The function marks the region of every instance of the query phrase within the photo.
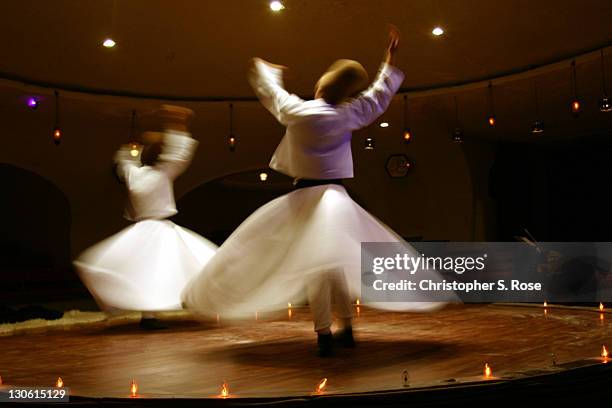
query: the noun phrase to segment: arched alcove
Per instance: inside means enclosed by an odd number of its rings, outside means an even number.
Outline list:
[[[74,276],[70,266],[70,232],[71,216],[69,203],[64,193],[51,182],[39,175],[30,171],[10,164],[0,163],[0,181],[4,195],[0,203],[0,214],[2,229],[0,236],[0,279],[3,284],[3,290],[16,296],[52,282],[65,281]]]
[[[255,169],[227,175],[207,182],[193,189],[181,197],[177,203],[179,213],[172,219],[178,224],[186,227],[215,242],[219,245],[256,209],[273,199],[287,193],[292,190],[292,179],[269,169]],[[262,181],[260,177],[263,172],[267,175],[266,181]]]

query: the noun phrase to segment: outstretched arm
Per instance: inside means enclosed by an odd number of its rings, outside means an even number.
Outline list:
[[[187,122],[193,115],[193,111],[189,109],[170,105],[162,105],[160,114],[164,122],[164,133],[162,149],[155,167],[163,171],[172,179],[176,178],[187,168],[191,161],[198,142],[192,138],[187,126]]]
[[[288,125],[294,115],[299,107],[304,101],[294,94],[290,94],[283,88],[282,74],[287,68],[283,66],[269,63],[260,58],[253,58],[250,63],[248,79],[257,96],[264,107],[274,115],[278,121],[284,125]]]
[[[345,108],[348,116],[347,121],[350,125],[351,130],[355,130],[367,126],[375,120],[386,111],[395,93],[396,93],[404,79],[404,75],[398,68],[394,66],[396,53],[399,45],[399,30],[394,26],[390,26],[389,33],[389,42],[385,52],[383,62],[375,79],[371,86],[358,97],[346,104]]]

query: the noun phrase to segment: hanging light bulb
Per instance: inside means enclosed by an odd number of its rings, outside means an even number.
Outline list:
[[[534,135],[539,135],[543,133],[544,131],[544,125],[543,121],[539,119],[539,106],[538,101],[537,82],[534,81],[534,100],[535,104],[534,104],[536,116],[536,120],[533,123],[531,127],[531,133]]]
[[[375,148],[375,141],[373,137],[371,137],[369,136],[365,138],[364,143],[364,150],[374,150]]]
[[[268,174],[265,172],[261,172],[259,175],[259,177],[260,181],[265,182],[268,178]]]
[[[451,137],[452,141],[456,143],[462,143],[464,139],[463,138],[463,131],[462,129],[457,127],[453,132],[452,136]]]
[[[407,98],[407,94],[403,94],[404,111],[403,136],[403,140],[405,143],[409,143],[412,139],[412,133],[410,128],[408,125],[408,109]]]
[[[456,143],[462,143],[464,139],[463,136],[463,131],[460,125],[459,119],[458,108],[458,103],[457,98],[458,97],[454,96],[455,112],[455,122],[456,126],[451,136],[451,140]]]
[[[236,147],[237,139],[233,131],[233,105],[231,102],[229,105],[230,125],[228,143],[229,151],[234,152]]]
[[[577,96],[576,73],[576,67],[575,60],[572,60],[571,67],[571,84],[573,97],[570,103],[570,110],[576,119],[582,110],[582,106]]]
[[[130,140],[133,140],[130,144],[130,155],[134,158],[138,156],[140,152],[139,149],[139,144],[135,141],[136,111],[132,110],[131,114],[130,131]]]
[[[493,90],[492,83],[493,82],[489,81],[488,88],[488,96],[489,114],[487,118],[487,125],[493,128],[497,124],[494,106]]]
[[[53,141],[55,145],[59,145],[63,136],[63,132],[59,124],[59,93],[56,89],[56,91],[54,91],[55,101],[55,122],[54,127],[52,133]]]
[[[601,49],[600,52],[601,69],[602,79],[602,85],[603,97],[599,101],[599,107],[601,112],[612,112],[612,103],[609,98],[607,93],[606,84],[605,71],[604,58],[603,49]]]

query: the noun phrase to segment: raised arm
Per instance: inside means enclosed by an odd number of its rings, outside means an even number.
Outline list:
[[[370,124],[386,111],[393,97],[398,90],[404,78],[403,72],[394,66],[396,52],[399,45],[399,32],[395,26],[390,26],[389,37],[389,41],[382,64],[375,79],[369,88],[356,98],[346,104],[344,108],[347,115],[347,123],[349,123],[352,131],[366,126]]]
[[[260,58],[253,58],[250,64],[250,68],[248,78],[250,84],[264,107],[273,114],[280,123],[287,126],[296,112],[296,111],[303,102],[303,100],[297,96],[286,91],[283,86],[282,74],[286,67],[269,63]]]
[[[162,105],[160,115],[164,123],[164,134],[162,148],[155,167],[163,171],[172,179],[176,178],[187,168],[191,161],[198,144],[198,142],[192,138],[188,130],[187,123],[189,118],[193,116],[193,111],[189,109],[170,105]]]

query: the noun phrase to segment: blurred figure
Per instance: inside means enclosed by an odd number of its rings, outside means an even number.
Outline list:
[[[143,147],[133,156],[134,146],[128,145],[122,146],[115,156],[116,172],[121,181],[125,183],[128,195],[125,217],[136,223],[83,252],[74,262],[80,277],[102,309],[108,311],[123,310],[142,311],[141,327],[145,329],[160,329],[164,327],[151,312],[182,309],[180,295],[187,282],[202,269],[217,249],[216,245],[193,232],[177,225],[167,219],[177,213],[172,183],[188,166],[198,143],[191,137],[187,127],[187,122],[194,112],[185,108],[167,105],[163,105],[159,111],[164,123],[164,132],[145,132],[142,136]]]
[[[376,78],[367,90],[368,77],[364,68],[356,61],[338,60],[321,76],[315,87],[315,99],[307,101],[283,89],[282,74],[285,67],[269,63],[259,58],[252,59],[249,80],[261,103],[288,129],[270,161],[270,168],[295,178],[295,190],[264,205],[247,218],[225,242],[200,275],[190,283],[184,293],[183,299],[187,307],[201,314],[213,317],[216,312],[227,318],[253,317],[253,313],[286,308],[288,303],[296,304],[308,300],[318,338],[318,355],[326,358],[332,354],[334,343],[346,347],[354,347],[352,327],[353,300],[361,294],[361,243],[369,241],[388,242],[403,242],[400,237],[354,202],[347,193],[341,179],[354,177],[351,144],[352,132],[370,124],[384,112],[402,83],[404,75],[393,63],[399,40],[399,32],[393,27],[383,63]],[[426,302],[403,304],[403,310],[429,310],[440,305]],[[333,308],[341,328],[334,339],[331,332]],[[406,250],[419,256],[407,243]],[[424,271],[422,277],[426,278],[432,272]]]

